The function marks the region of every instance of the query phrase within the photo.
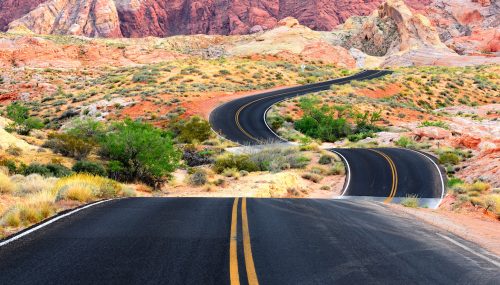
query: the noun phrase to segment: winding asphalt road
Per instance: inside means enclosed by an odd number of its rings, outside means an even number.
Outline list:
[[[219,199],[185,198],[130,198],[99,203],[57,217],[20,234],[0,242],[0,284],[228,284],[232,285],[252,284],[500,284],[500,258],[463,239],[409,218],[398,215],[383,204],[352,200],[258,199],[235,198]],[[351,150],[339,149],[334,151],[343,158],[349,170],[343,197],[394,199],[403,195],[417,193],[423,197],[435,198],[441,195],[439,189],[440,174],[431,158],[419,153],[395,149]],[[227,109],[218,109],[212,118],[227,137],[243,143],[250,143],[249,137],[244,138],[234,120],[236,111],[254,100],[249,97],[244,102],[226,104]],[[253,118],[254,124],[244,124],[246,132],[259,140],[267,140],[272,133],[262,127],[263,116],[260,108],[250,104],[258,116]],[[299,95],[316,89],[294,89],[288,95]],[[256,97],[267,103],[269,94]],[[373,72],[365,72],[366,78],[377,75]],[[316,88],[327,88],[320,84]]]
[[[420,198],[421,205],[433,208],[437,207],[444,195],[446,177],[443,173],[433,157],[412,150],[388,148],[384,149],[341,149],[331,150],[340,156],[346,164],[349,174],[342,198],[383,201],[399,201],[408,196],[416,196]],[[282,89],[241,98],[222,105],[215,109],[210,116],[210,122],[214,130],[226,138],[244,145],[256,145],[274,142],[286,142],[270,129],[265,120],[266,115],[269,108],[280,101],[318,91],[327,90],[334,84],[347,84],[354,80],[368,80],[388,75],[390,71],[367,70],[351,76],[314,84]]]
[[[66,217],[20,239],[0,247],[0,284],[232,284],[472,284],[500,284],[500,260],[466,241],[408,218],[398,216],[381,204],[336,200],[260,199],[132,198],[103,203]]]
[[[384,76],[391,73],[391,71],[381,70],[367,70],[351,76],[308,85],[286,88],[245,97],[228,102],[215,109],[210,115],[209,121],[213,129],[218,133],[228,139],[243,145],[248,145],[263,144],[271,142],[282,142],[284,141],[269,129],[264,119],[267,111],[271,106],[283,100],[315,92],[327,90],[333,85],[347,84],[354,80],[368,80]]]

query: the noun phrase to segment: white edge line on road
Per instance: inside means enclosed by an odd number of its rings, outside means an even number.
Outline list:
[[[329,150],[332,152],[338,155],[345,161],[347,168],[347,181],[344,187],[344,189],[340,197],[342,197],[344,196],[346,192],[349,187],[351,179],[351,171],[349,163],[347,159],[340,153],[334,150]]]
[[[71,211],[62,215],[58,216],[55,217],[37,226],[19,234],[15,236],[0,243],[0,247],[4,246],[23,237],[32,233],[57,221],[80,211],[112,200],[113,199],[107,199],[109,200],[104,200],[84,206]]]
[[[444,198],[446,190],[445,183],[444,184],[443,174],[440,169],[437,163],[432,159],[428,156],[422,153],[411,149],[406,149],[408,150],[419,154],[422,156],[423,156],[432,162],[438,171],[440,178],[441,182],[442,190],[441,198],[439,202],[436,206],[436,208],[438,208]]]
[[[263,118],[264,122],[266,126],[274,135],[280,139],[285,142],[289,142],[289,141],[285,139],[272,130],[272,128],[268,125],[267,120],[267,115],[271,108],[276,105],[280,103],[298,96],[293,96],[293,97],[282,99],[284,100],[279,101],[272,105],[268,107],[264,113]]]
[[[449,237],[439,233],[435,233],[442,238],[467,251],[489,262],[498,267],[500,267],[500,262],[498,262],[480,253],[478,253],[472,249],[453,239]]]

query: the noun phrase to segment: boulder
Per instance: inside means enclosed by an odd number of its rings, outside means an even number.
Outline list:
[[[423,138],[434,139],[438,140],[445,139],[452,137],[452,133],[448,130],[438,127],[421,127],[413,130],[413,134],[418,137]]]

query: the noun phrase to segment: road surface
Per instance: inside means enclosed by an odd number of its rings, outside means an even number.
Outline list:
[[[268,284],[500,284],[500,261],[467,241],[407,218],[401,217],[379,204],[337,200],[241,199],[152,198],[132,198],[102,203],[55,222],[44,228],[0,248],[0,284]]]
[[[308,85],[287,88],[245,97],[228,102],[215,109],[210,115],[210,123],[213,129],[218,133],[228,139],[243,145],[251,145],[283,141],[270,130],[266,124],[264,118],[269,107],[283,100],[311,93],[330,89],[331,85],[338,84],[346,84],[354,80],[368,80],[384,76],[391,73],[390,71],[368,70],[351,76]]]
[[[398,202],[409,195],[419,197],[421,205],[436,208],[442,199],[445,191],[445,183],[446,177],[435,162],[435,158],[410,150],[388,149],[341,149],[333,150],[343,158],[348,167],[350,176],[342,197],[346,199],[363,199],[389,202],[393,201]],[[346,84],[354,80],[367,80],[388,75],[390,71],[367,70],[351,76],[319,83],[283,89],[242,98],[224,104],[215,109],[210,116],[210,121],[213,129],[226,138],[244,145],[258,145],[273,142],[286,142],[269,128],[265,120],[267,110],[273,105],[283,100],[310,93],[329,89],[332,84]]]

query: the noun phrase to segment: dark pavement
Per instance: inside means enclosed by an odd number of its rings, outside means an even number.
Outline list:
[[[380,204],[335,200],[250,199],[244,202],[240,198],[236,212],[235,225],[232,221],[234,199],[146,198],[132,198],[102,203],[60,220],[40,230],[0,248],[0,284],[253,284],[257,281],[261,284],[500,284],[500,269],[491,262],[451,243],[438,234],[445,235],[487,256],[480,248],[459,238],[407,218],[400,217]],[[230,258],[230,229],[233,225],[236,229],[235,244],[236,258]],[[230,283],[230,262],[237,264],[239,282]],[[248,228],[248,247],[245,247],[244,219]],[[249,271],[255,271],[255,279],[248,278]],[[498,262],[497,258],[489,256],[490,260]]]

